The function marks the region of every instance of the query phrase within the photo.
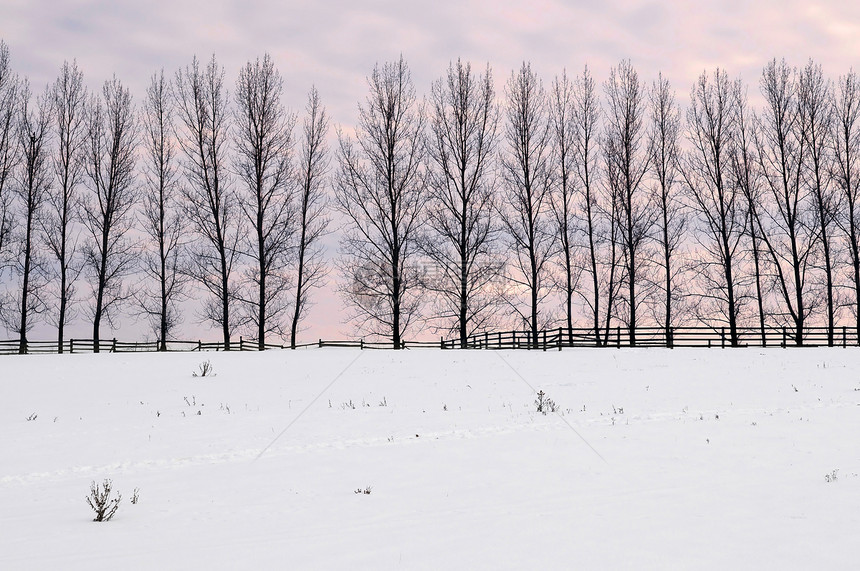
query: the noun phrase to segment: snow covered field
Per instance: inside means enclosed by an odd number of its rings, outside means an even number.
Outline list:
[[[860,355],[857,349],[753,350],[567,350],[560,352],[367,351],[324,349],[244,353],[29,356],[0,357],[0,569],[263,568],[328,569],[692,569],[845,569],[860,566]],[[124,499],[113,521],[95,524],[85,500],[91,481],[110,478]],[[557,414],[539,415],[531,386],[546,393],[559,407]],[[204,359],[211,361],[216,377],[192,377]],[[140,489],[138,504],[129,503],[135,487]]]

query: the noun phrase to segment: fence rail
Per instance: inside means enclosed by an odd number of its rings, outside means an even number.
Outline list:
[[[486,332],[470,335],[463,344],[459,339],[441,339],[437,341],[403,341],[399,348],[484,349],[521,349],[544,350],[577,347],[738,347],[780,347],[799,346],[812,347],[835,346],[839,347],[860,346],[860,333],[856,327],[805,327],[799,343],[794,330],[788,327],[748,328],[736,328],[734,338],[728,327],[691,326],[674,328],[644,327],[632,329],[621,327],[596,330],[592,328],[558,328],[538,331],[536,335],[527,330]],[[0,340],[0,354],[92,353],[96,351],[96,342],[91,339],[68,339],[60,346],[57,341],[28,341],[22,352],[20,340]],[[130,342],[113,339],[103,339],[98,342],[99,351],[112,353],[155,352],[161,348],[161,341]],[[392,342],[370,342],[362,340],[319,340],[315,342],[296,344],[297,349],[332,347],[371,349],[394,349]],[[169,352],[226,351],[225,342],[168,340],[164,349]],[[259,347],[257,341],[242,339],[230,342],[230,351],[258,351]],[[265,343],[264,349],[289,349],[290,345]]]

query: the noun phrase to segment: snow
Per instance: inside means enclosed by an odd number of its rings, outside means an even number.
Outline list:
[[[561,352],[316,349],[259,353],[7,356],[0,365],[0,569],[210,568],[383,569],[687,568],[852,568],[860,555],[860,446],[860,349],[757,350],[574,349]],[[110,478],[124,499],[113,521],[95,524],[85,500],[91,482]],[[559,405],[559,413],[537,414],[533,389],[542,390]],[[192,377],[202,361],[211,361],[216,377]],[[141,491],[138,504],[129,503],[135,487]]]

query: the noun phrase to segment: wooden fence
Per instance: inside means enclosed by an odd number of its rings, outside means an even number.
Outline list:
[[[779,347],[800,346],[811,347],[834,346],[841,347],[860,346],[860,338],[857,328],[842,326],[831,330],[825,327],[806,327],[799,345],[793,329],[787,327],[751,328],[736,328],[734,339],[728,327],[689,326],[673,328],[643,327],[632,330],[621,327],[597,330],[586,328],[559,328],[538,331],[536,337],[529,331],[504,331],[476,333],[468,337],[464,346],[459,339],[441,339],[437,341],[406,341],[401,343],[400,349],[421,348],[459,349],[520,349],[543,350],[577,347],[719,347]],[[70,339],[63,342],[61,351],[56,341],[28,341],[25,352],[30,354],[63,353],[90,353],[95,351],[95,342],[91,339]],[[143,352],[157,352],[161,345],[160,341],[130,342],[113,339],[103,339],[99,341],[99,351],[114,353]],[[362,340],[319,340],[315,342],[296,344],[296,349],[332,347],[371,349],[394,349],[392,342],[370,342]],[[221,342],[170,340],[165,344],[168,352],[225,351],[225,344]],[[229,342],[232,351],[256,351],[260,348],[255,340],[241,339]],[[16,354],[21,352],[19,340],[0,340],[0,354]],[[289,344],[267,344],[264,349],[290,349]]]
[[[24,353],[31,354],[73,353],[95,353],[95,341],[91,339],[69,339],[62,342],[62,351],[57,341],[27,341]],[[160,341],[131,342],[114,339],[100,339],[99,344],[99,352],[112,353],[157,352],[161,346]],[[316,342],[297,344],[296,349],[331,347],[347,347],[363,349],[394,349],[392,342],[369,342],[362,340],[320,340]],[[224,341],[217,342],[178,340],[168,340],[165,348],[167,352],[225,351]],[[240,338],[239,341],[230,341],[230,351],[259,351],[259,346],[256,340]],[[10,340],[0,340],[0,354],[22,354],[20,340],[11,338]],[[400,348],[404,349],[424,347],[440,348],[443,344],[438,341],[404,341]],[[290,344],[277,344],[265,343],[265,350],[290,349]]]
[[[468,337],[464,347],[460,340],[444,340],[440,342],[442,348],[495,349],[535,349],[542,350],[572,347],[699,347],[784,347],[795,346],[814,347],[833,346],[844,347],[860,345],[860,338],[857,328],[844,326],[831,329],[824,327],[805,327],[799,344],[793,329],[788,327],[750,328],[736,328],[734,338],[728,327],[691,326],[665,329],[661,327],[643,327],[633,330],[622,327],[596,330],[592,328],[560,328],[538,331],[536,336],[530,331],[487,332],[474,334]]]

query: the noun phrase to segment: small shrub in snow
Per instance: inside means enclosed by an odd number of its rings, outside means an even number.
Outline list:
[[[356,494],[370,495],[372,490],[371,486],[367,486],[364,488],[359,488],[354,491],[355,495]]]
[[[139,502],[139,488],[135,488],[131,499],[131,503],[135,505]]]
[[[825,481],[828,483],[836,482],[837,481],[838,469],[834,469],[831,473],[825,475]]]
[[[28,421],[33,421],[37,419],[38,415],[34,412],[25,419]]]
[[[558,407],[554,401],[550,398],[541,390],[537,395],[537,399],[535,400],[535,404],[537,408],[537,412],[541,413],[545,415],[549,412],[557,412]]]
[[[198,377],[215,376],[213,366],[212,368],[211,362],[208,360],[200,364],[198,370],[192,373],[192,377]]]
[[[120,504],[121,498],[121,494],[117,493],[115,498],[111,499],[112,487],[112,481],[106,478],[100,486],[94,480],[91,484],[90,495],[86,497],[86,501],[96,514],[94,521],[99,522],[105,522],[110,520],[115,514]]]

